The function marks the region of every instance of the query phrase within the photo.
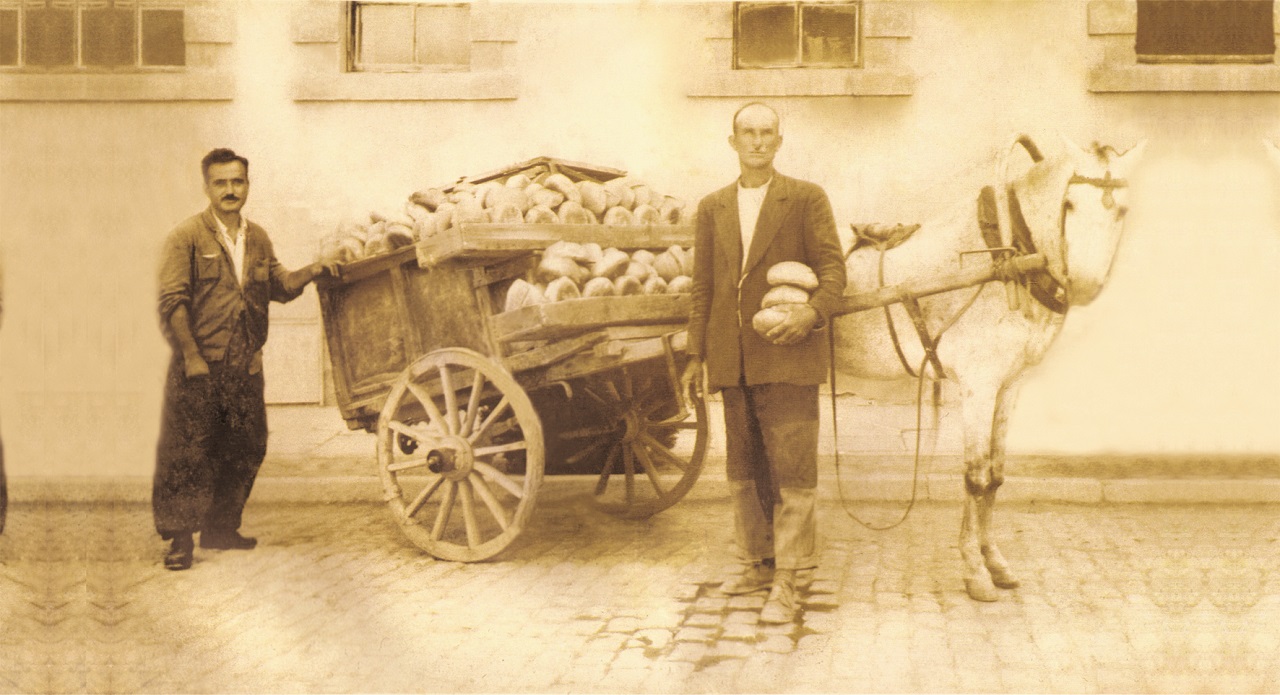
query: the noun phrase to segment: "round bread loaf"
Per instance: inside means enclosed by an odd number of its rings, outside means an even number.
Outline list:
[[[593,276],[614,279],[623,273],[631,262],[629,257],[626,253],[615,248],[609,248],[604,251],[601,259],[595,263],[592,269]]]
[[[436,232],[440,233],[445,231],[453,225],[456,208],[454,204],[447,202],[443,202],[436,208],[435,213]]]
[[[631,212],[620,205],[609,208],[604,215],[603,224],[607,225],[620,226],[632,225],[633,221]]]
[[[762,309],[783,304],[804,304],[808,302],[810,297],[809,292],[792,285],[777,285],[770,289],[763,298],[761,304]]]
[[[560,173],[556,173],[550,175],[541,182],[544,187],[562,193],[566,199],[581,205],[583,201],[581,193],[576,185],[566,176]]]
[[[577,187],[581,198],[581,202],[582,206],[597,216],[603,215],[608,207],[607,203],[605,190],[601,184],[591,181],[584,180],[577,183]]]
[[[544,256],[558,256],[570,258],[576,262],[591,262],[591,253],[585,245],[574,242],[560,240],[555,242],[548,246],[544,252]]]
[[[630,275],[625,274],[618,277],[614,282],[616,294],[620,296],[624,296],[637,295],[643,292],[642,280]]]
[[[627,276],[633,277],[643,283],[656,274],[652,267],[647,264],[633,260],[628,263],[624,273]]]
[[[570,199],[561,204],[557,212],[560,223],[565,224],[592,224],[596,221],[593,215],[579,203]]]
[[[548,302],[556,302],[568,299],[573,299],[581,297],[581,293],[577,284],[570,277],[560,277],[548,283],[545,294]]]
[[[515,279],[507,291],[504,303],[504,311],[513,311],[528,305],[529,295],[533,292],[540,292],[536,286],[522,279]]]
[[[554,210],[544,205],[534,205],[525,213],[525,222],[531,224],[553,224],[558,222],[558,218]]]
[[[655,208],[647,204],[637,204],[632,214],[633,224],[641,225],[662,224],[662,219],[660,212]]]
[[[792,261],[785,261],[776,264],[769,269],[766,276],[767,282],[771,285],[778,285],[789,284],[810,291],[816,290],[819,285],[818,279],[813,270],[803,263]]]
[[[661,277],[656,275],[649,278],[645,283],[643,287],[643,294],[649,295],[664,294],[667,292],[667,282]]]
[[[790,314],[788,308],[789,305],[784,304],[762,309],[753,316],[752,324],[756,332],[767,339],[767,333],[780,324],[789,318]]]
[[[582,292],[582,296],[588,298],[593,297],[614,296],[616,292],[614,284],[612,280],[606,277],[594,277],[588,281],[583,287]]]
[[[533,205],[542,205],[549,208],[556,209],[566,200],[564,194],[554,190],[549,189],[538,184],[532,184],[524,190]]]
[[[513,203],[505,202],[485,211],[489,213],[492,222],[508,224],[518,224],[524,222],[524,214],[518,206]]]
[[[649,265],[652,265],[656,257],[652,251],[645,249],[640,249],[632,252],[632,260]]]
[[[549,283],[560,278],[565,277],[572,279],[576,278],[579,274],[580,267],[577,262],[570,258],[558,255],[545,254],[539,263],[535,273],[536,278],[541,282]]]
[[[657,274],[669,283],[676,277],[683,274],[683,269],[678,259],[668,250],[657,255],[652,263],[652,267]]]
[[[415,192],[410,196],[410,200],[414,203],[422,206],[431,211],[435,211],[440,204],[446,201],[446,195],[439,188],[429,188]]]
[[[527,187],[532,181],[527,175],[520,173],[511,175],[504,183],[504,186],[508,188],[521,190]]]
[[[670,294],[681,294],[690,293],[692,289],[692,278],[686,275],[681,275],[672,279],[667,286],[667,292]]]
[[[532,203],[522,189],[518,189],[499,187],[488,192],[485,201],[487,207],[495,209],[505,204],[515,206],[520,210],[522,214],[532,207]]]

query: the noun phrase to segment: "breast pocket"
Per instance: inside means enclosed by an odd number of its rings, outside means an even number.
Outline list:
[[[222,258],[216,254],[211,255],[205,254],[200,254],[196,260],[196,273],[197,281],[201,283],[212,282],[216,282],[221,273]]]
[[[250,270],[249,277],[252,282],[260,283],[264,283],[268,282],[270,275],[269,261],[262,260],[254,263]]]

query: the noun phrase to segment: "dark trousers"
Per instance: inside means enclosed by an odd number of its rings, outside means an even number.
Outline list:
[[[0,440],[0,533],[3,533],[7,512],[7,479],[4,467],[4,461],[3,444]]]
[[[723,389],[727,452],[727,474],[735,518],[735,535],[742,558],[753,561],[775,558],[777,568],[804,569],[816,566],[816,525],[815,506],[817,478],[818,410],[818,387],[774,383]]]
[[[221,363],[210,363],[210,376],[186,379],[181,359],[173,359],[167,376],[152,500],[155,525],[162,538],[169,539],[176,534],[200,531],[234,531],[240,527],[243,509],[266,451],[267,429],[262,373],[249,375],[246,369],[228,367]]]

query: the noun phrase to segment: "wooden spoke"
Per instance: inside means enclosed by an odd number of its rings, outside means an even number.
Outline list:
[[[615,465],[620,454],[620,444],[615,443],[612,447],[607,457],[605,466],[598,480],[594,495],[599,496],[603,494],[607,486],[609,478],[613,471]]]
[[[469,479],[474,489],[504,532],[510,528],[510,522],[504,509],[482,476],[473,472]]]
[[[630,505],[634,504],[635,492],[635,469],[634,454],[631,447],[623,446],[623,454],[625,477],[625,491],[626,503]]]
[[[475,443],[495,421],[497,421],[510,406],[510,401],[505,394],[499,403],[475,431],[470,434],[467,438],[470,443]]]
[[[666,420],[649,422],[648,427],[652,429],[663,429],[686,430],[692,431],[700,428],[697,421],[680,418],[671,418]]]
[[[616,403],[623,400],[616,386],[610,381],[605,381],[604,384],[608,396],[612,399],[611,402]]]
[[[411,438],[419,442],[427,441],[429,435],[410,425],[394,420],[387,423],[387,427],[394,432]]]
[[[470,434],[475,423],[476,416],[479,406],[480,396],[482,392],[485,381],[483,372],[476,368],[468,402],[465,421],[462,426],[459,433],[462,437]]]
[[[427,461],[425,456],[420,456],[414,460],[390,464],[386,467],[389,472],[397,472],[423,467],[428,465]]]
[[[435,492],[447,479],[443,476],[437,476],[433,482],[424,488],[405,509],[405,514],[406,518],[411,518],[416,515]]]
[[[570,456],[566,458],[565,463],[570,466],[573,466],[585,459],[592,456],[602,448],[612,443],[609,439],[602,439],[590,445],[589,445]]]
[[[622,394],[627,402],[632,402],[633,398],[632,379],[624,367],[620,380],[622,385]]]
[[[432,423],[442,432],[449,432],[448,426],[430,394],[419,385],[411,381],[407,381],[406,387],[422,405]]]
[[[582,391],[594,400],[601,406],[610,410],[613,410],[613,404],[602,397],[589,387],[582,388]]]
[[[659,456],[683,471],[687,471],[688,462],[682,459],[660,442],[647,433],[643,433],[641,437],[645,444],[655,453]]]
[[[600,427],[582,428],[565,432],[560,434],[560,439],[565,440],[572,440],[605,437],[614,433],[618,428],[615,426],[604,426]]]
[[[450,372],[447,365],[441,365],[438,371],[441,382],[441,386],[445,401],[445,409],[446,423],[451,434],[458,434],[460,425],[457,401],[457,395],[453,388]]]
[[[660,497],[667,494],[660,482],[658,472],[652,461],[642,445],[637,444],[633,446],[636,457],[640,462],[651,483]]]
[[[461,496],[465,529],[468,546],[472,548],[478,546],[481,542],[479,527],[475,515],[475,504],[471,485],[469,479],[464,479],[458,482],[461,489]]]
[[[447,486],[444,499],[438,512],[430,534],[432,539],[438,541],[441,537],[452,511],[456,497],[457,491],[457,487],[456,483],[452,483]]]
[[[478,458],[490,456],[496,454],[510,451],[523,450],[527,448],[527,444],[523,441],[519,441],[505,444],[473,449],[474,456]]]
[[[497,484],[515,497],[520,499],[524,499],[524,491],[521,486],[505,474],[488,464],[483,462],[478,461],[474,463],[474,469],[486,479]]]

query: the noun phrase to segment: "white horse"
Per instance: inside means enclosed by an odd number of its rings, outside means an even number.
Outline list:
[[[1027,173],[996,193],[1003,247],[1014,244],[1014,228],[1022,230],[1019,253],[1039,252],[1046,258],[1046,269],[1020,284],[995,282],[921,298],[918,303],[930,336],[943,332],[936,349],[947,378],[958,384],[962,405],[966,497],[960,535],[966,588],[972,599],[997,601],[1000,588],[1015,588],[1019,583],[992,538],[991,521],[996,492],[1004,478],[1005,440],[1018,378],[1030,367],[1039,363],[1063,325],[1067,306],[1091,303],[1105,284],[1121,237],[1127,205],[1126,178],[1146,142],[1122,154],[1105,145],[1087,151],[1063,138],[1060,151],[1044,157],[1027,136],[1018,139],[1035,161]],[[961,253],[989,249],[979,225],[977,198],[945,216],[924,224],[902,244],[883,253],[867,246],[851,253],[847,262],[849,294],[902,283],[928,283],[961,269]],[[925,363],[922,341],[903,305],[890,308],[900,345],[895,349],[883,310],[859,311],[836,319],[836,368],[839,373],[864,379],[889,380],[908,378],[904,364],[916,369]],[[999,251],[963,255],[963,268],[993,263]]]

